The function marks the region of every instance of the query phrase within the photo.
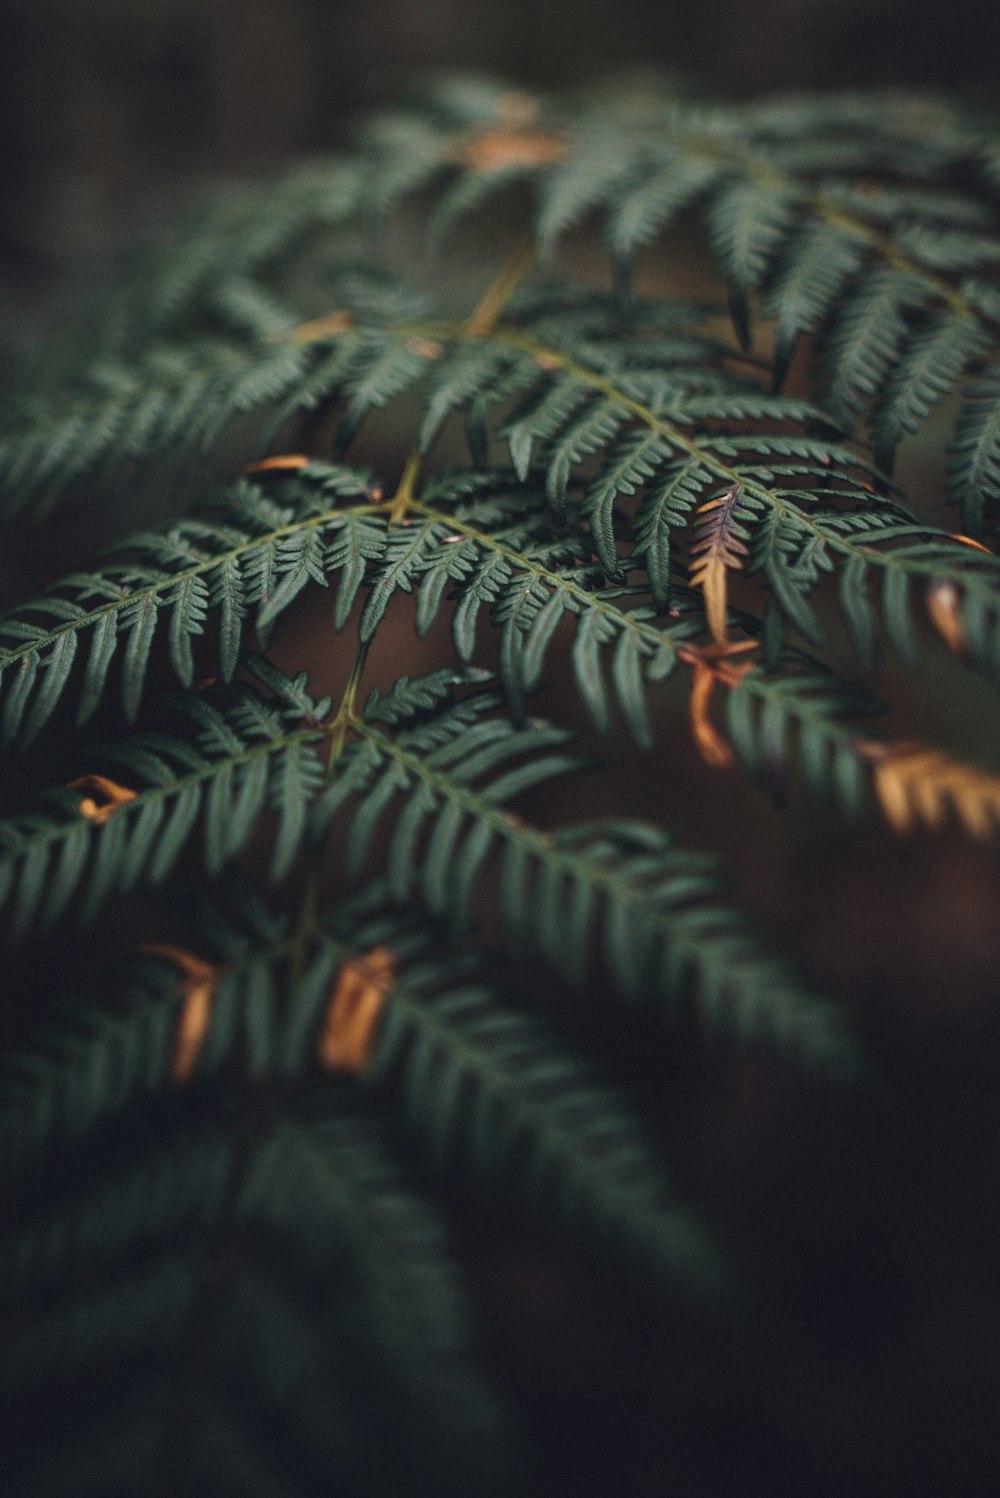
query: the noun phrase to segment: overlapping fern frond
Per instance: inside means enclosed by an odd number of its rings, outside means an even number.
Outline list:
[[[287,1098],[277,1119],[251,1137],[245,1103],[241,1130],[174,1120],[156,1143],[130,1137],[131,1157],[106,1163],[86,1185],[52,1175],[47,1214],[20,1227],[5,1243],[5,1331],[0,1343],[0,1381],[9,1395],[46,1401],[56,1435],[6,1474],[10,1491],[27,1494],[72,1483],[78,1491],[164,1481],[202,1487],[221,1461],[232,1474],[234,1446],[256,1491],[261,1469],[281,1473],[282,1492],[304,1493],[323,1476],[361,1495],[375,1472],[416,1492],[460,1492],[469,1481],[489,1492],[513,1475],[517,1441],[501,1399],[478,1364],[473,1317],[440,1220],[403,1177],[377,1125],[344,1093],[329,1086],[303,1106]],[[116,1410],[106,1424],[90,1425],[79,1391],[94,1380]],[[380,1430],[389,1419],[396,1439],[386,1444]]]
[[[940,103],[886,95],[879,108],[854,95],[708,107],[629,90],[570,103],[539,98],[510,113],[511,93],[487,86],[428,93],[427,106],[389,136],[397,173],[406,154],[412,186],[442,185],[445,220],[483,204],[518,179],[534,188],[533,224],[543,256],[551,256],[561,235],[599,213],[605,241],[618,266],[626,268],[692,204],[704,209],[718,270],[728,284],[734,321],[743,343],[749,342],[754,298],[775,319],[774,380],[783,383],[799,338],[811,335],[820,353],[819,395],[836,418],[848,426],[869,415],[882,462],[890,462],[896,444],[996,348],[1000,333],[996,223],[989,197],[980,190],[987,153],[980,132]],[[996,419],[996,392],[983,386],[967,403],[955,434],[952,496],[963,505],[965,529],[973,530],[1000,496],[994,474],[965,457],[970,445],[988,444]]]
[[[754,297],[775,322],[774,377],[781,385],[801,336],[817,344],[819,398],[848,428],[864,415],[885,465],[903,434],[915,430],[936,404],[996,354],[1000,325],[994,216],[988,197],[975,191],[989,157],[980,134],[940,104],[887,99],[880,114],[851,97],[708,109],[654,96],[637,105],[634,92],[573,105],[472,86],[428,95],[425,107],[370,129],[357,152],[265,189],[224,200],[170,250],[168,266],[147,273],[141,294],[112,322],[105,366],[94,372],[92,349],[81,351],[87,380],[58,385],[59,411],[26,408],[1,457],[9,499],[46,505],[75,478],[121,472],[143,450],[160,459],[196,451],[234,415],[275,399],[298,404],[303,393],[330,383],[330,360],[286,337],[299,320],[283,304],[288,256],[323,230],[342,243],[344,230],[385,214],[416,188],[440,187],[439,225],[481,204],[518,179],[536,189],[535,227],[542,255],[550,255],[561,235],[597,211],[603,215],[605,241],[619,265],[627,265],[693,202],[702,203],[738,330],[746,342]],[[970,387],[953,443],[952,488],[970,532],[992,517],[998,496],[995,468],[996,392],[989,376]],[[375,393],[413,376],[398,357],[391,376],[374,362],[365,375]],[[198,343],[176,340],[194,305],[214,334]],[[964,193],[937,185],[959,175],[971,184]],[[136,341],[135,328],[159,340],[145,349]]]
[[[25,376],[0,432],[0,510],[42,512],[69,494],[109,508],[142,485],[165,516],[0,619],[0,754],[37,743],[75,778],[0,822],[0,920],[15,963],[46,970],[48,932],[82,943],[83,965],[119,924],[129,956],[54,1020],[10,1014],[30,1035],[0,1072],[1,1383],[25,1410],[46,1409],[59,1437],[6,1473],[12,1493],[207,1490],[220,1470],[233,1491],[432,1494],[523,1490],[519,1431],[478,1361],[479,1337],[449,1238],[485,1210],[554,1245],[588,1246],[593,1274],[626,1273],[650,1307],[718,1314],[742,1276],[664,1168],[657,1069],[679,1065],[693,1030],[713,1040],[707,1056],[778,1053],[814,1076],[858,1083],[873,1074],[846,1014],[803,983],[732,903],[720,863],[674,841],[674,752],[691,738],[709,767],[741,765],[778,805],[800,789],[847,819],[875,811],[898,834],[953,825],[984,839],[1000,828],[1000,776],[937,747],[874,737],[864,680],[884,639],[910,664],[930,642],[1000,684],[1000,561],[973,537],[1000,514],[996,148],[946,107],[890,95],[700,107],[652,92],[561,102],[455,81],[377,122],[340,158],[223,198]],[[465,315],[378,263],[385,216],[424,207],[436,251],[467,215],[517,184],[530,235]],[[691,206],[701,211],[720,280],[719,306],[634,294],[632,268]],[[889,474],[898,444],[958,397],[949,463],[964,532],[909,509]],[[651,775],[637,817],[593,774],[571,819],[553,813],[555,788],[594,763],[574,739],[611,733],[623,719]],[[291,675],[266,654],[282,613],[313,585],[334,591],[330,639]],[[617,272],[614,294],[555,280],[561,238],[596,219]],[[644,1036],[643,1082],[588,1055],[588,1005],[607,1027]],[[80,747],[75,732],[119,692],[123,736],[100,748]],[[857,652],[846,683],[816,658],[841,620]],[[410,675],[409,627],[444,644],[426,675]],[[161,906],[156,886],[188,910],[187,946]],[[381,468],[374,480],[339,464],[360,448]],[[543,1011],[570,998],[571,1037]],[[266,901],[246,870],[270,872]],[[765,325],[767,358],[746,352]]]
[[[203,904],[199,938],[220,977],[195,1075],[176,1093],[170,1063],[178,1019],[176,973],[156,955],[133,964],[123,1008],[75,1006],[38,1048],[12,1060],[0,1093],[5,1139],[5,1217],[18,1225],[1,1239],[6,1327],[0,1342],[0,1383],[72,1408],[65,1372],[92,1378],[112,1354],[134,1382],[153,1379],[162,1400],[159,1421],[133,1430],[143,1462],[166,1460],[193,1482],[226,1411],[241,1424],[256,1462],[252,1425],[265,1422],[295,1493],[304,1450],[318,1470],[363,1484],[380,1465],[404,1464],[407,1491],[494,1491],[513,1479],[518,1441],[502,1403],[474,1361],[474,1327],[441,1226],[388,1151],[393,1132],[417,1146],[424,1174],[447,1175],[581,1234],[676,1292],[679,1286],[714,1306],[726,1277],[717,1247],[674,1194],[662,1163],[625,1099],[551,1027],[486,980],[480,956],[449,947],[439,928],[406,910],[389,910],[377,886],[363,899],[320,915],[310,934],[310,965],[296,978],[290,925],[241,891],[239,919]],[[394,969],[369,1066],[356,1081],[321,1078],[323,1014],[341,972],[371,947],[393,951]],[[229,1096],[228,1122],[195,1122],[180,1105],[210,1082]],[[192,1380],[199,1393],[179,1459],[166,1448]],[[71,1440],[46,1452],[46,1462],[80,1463],[81,1452]],[[370,1449],[376,1432],[391,1417],[395,1435],[387,1454]],[[117,1474],[118,1441],[106,1440],[97,1470]],[[142,1131],[141,1119],[158,1105],[164,1122],[154,1139]],[[22,1215],[45,1175],[49,1183],[45,1206]],[[349,1303],[352,1332],[329,1348]],[[213,1329],[212,1352],[201,1342],[206,1316]],[[193,1234],[202,1246],[196,1256],[183,1250]],[[381,1390],[377,1409],[369,1403],[372,1380]],[[281,1288],[292,1267],[298,1289]]]
[[[542,475],[557,527],[570,504],[588,528],[591,553],[609,581],[619,581],[629,560],[641,565],[656,603],[670,601],[672,534],[689,523],[694,510],[739,485],[742,523],[751,552],[747,570],[761,574],[788,622],[816,643],[823,637],[809,596],[828,573],[842,569],[840,595],[854,639],[869,661],[874,653],[877,619],[868,599],[868,578],[881,576],[889,635],[908,659],[916,655],[917,637],[905,602],[915,587],[951,583],[968,603],[970,654],[993,675],[998,613],[996,563],[907,513],[859,453],[841,441],[820,412],[802,401],[771,395],[727,366],[725,347],[690,330],[696,311],[685,304],[636,303],[624,315],[613,300],[588,293],[549,298],[531,292],[502,325],[472,336],[465,325],[396,319],[403,293],[380,306],[308,333],[313,352],[324,347],[318,386],[296,394],[293,403],[341,402],[341,442],[348,442],[365,416],[418,385],[426,407],[418,442],[427,451],[451,412],[465,412],[473,456],[482,465],[490,460],[490,421],[503,432],[519,476]],[[333,521],[351,580],[342,597],[348,601],[365,560],[379,555],[378,518]],[[393,586],[421,565],[421,541],[395,538],[393,557],[368,608],[369,630]],[[19,722],[37,658],[31,646],[16,661],[22,668],[10,713]],[[132,637],[136,655],[150,637],[152,604]],[[299,568],[278,597],[279,604],[309,569],[304,541]],[[72,648],[73,628],[52,641],[52,660]],[[235,633],[229,625],[221,670],[231,671]],[[717,589],[713,627],[719,632],[724,599]],[[427,589],[424,619],[441,594]],[[299,556],[289,531],[283,548],[287,557]],[[94,642],[112,639],[109,621]],[[45,680],[53,689],[61,677],[57,668]],[[37,692],[46,712],[51,695]],[[572,561],[588,561],[578,547]]]
[[[211,905],[198,913],[211,918],[210,964],[219,975],[196,1065],[182,1085],[194,1088],[246,1068],[253,1086],[272,1078],[287,1087],[328,1068],[323,1045],[324,1017],[341,974],[371,949],[393,953],[393,966],[364,1067],[354,1089],[333,1094],[340,1112],[369,1111],[372,1097],[419,1145],[427,1169],[457,1171],[474,1183],[511,1194],[529,1208],[587,1228],[596,1243],[614,1242],[644,1258],[650,1251],[666,1273],[684,1273],[717,1285],[722,1266],[708,1240],[671,1196],[667,1175],[624,1100],[552,1027],[487,981],[485,960],[467,947],[452,948],[442,928],[411,909],[389,907],[386,890],[375,884],[365,897],[321,915],[310,933],[311,960],[297,979],[290,966],[295,937],[287,921],[250,901],[248,914],[221,933]],[[171,1064],[179,1026],[179,989],[174,968],[155,953],[132,964],[127,1011],[113,1017],[101,1008],[78,1011],[60,1032],[55,1055],[40,1051],[12,1059],[1,1101],[11,1147],[3,1169],[11,1186],[68,1150],[78,1152],[179,1082]],[[67,1240],[30,1228],[7,1247],[10,1284],[60,1272]],[[75,1238],[114,1240],[102,1194]],[[184,1192],[176,1191],[167,1202],[154,1195],[154,1211],[185,1215]],[[532,1163],[525,1174],[513,1169],[526,1150]],[[487,1134],[491,1148],[484,1154],[476,1143]]]
[[[495,712],[501,700],[486,691],[454,698],[455,671],[447,669],[414,681],[403,677],[385,697],[374,696],[363,716],[352,718],[332,779],[322,769],[337,738],[338,720],[323,721],[330,703],[309,698],[302,678],[291,683],[265,661],[254,667],[276,694],[269,698],[238,682],[221,709],[196,695],[173,699],[195,728],[193,737],[139,736],[103,751],[130,784],[97,780],[101,803],[68,789],[52,794],[52,808],[0,824],[0,895],[18,935],[37,923],[50,928],[81,890],[83,918],[92,918],[114,891],[166,878],[187,845],[200,833],[209,872],[217,872],[245,847],[268,807],[278,814],[271,865],[276,878],[287,872],[309,827],[318,835],[346,802],[351,806],[343,843],[348,874],[362,874],[381,820],[392,818],[385,872],[396,900],[420,899],[429,910],[465,930],[481,909],[484,881],[494,868],[499,894],[495,910],[513,946],[542,953],[570,982],[584,983],[591,965],[590,931],[597,929],[602,964],[611,985],[630,1001],[656,1002],[668,1016],[692,988],[710,1029],[771,1042],[822,1066],[840,1066],[852,1050],[835,1012],[812,998],[759,943],[749,924],[720,900],[720,877],[713,863],[679,850],[667,833],[646,824],[609,822],[551,833],[531,826],[506,809],[511,800],[581,765],[566,731],[533,719],[522,728]]]

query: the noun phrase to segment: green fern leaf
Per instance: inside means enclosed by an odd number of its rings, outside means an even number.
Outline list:
[[[609,207],[605,238],[616,260],[628,263],[640,249],[652,242],[689,204],[713,189],[724,170],[718,162],[686,158],[678,154],[661,163],[658,159],[653,170],[647,173],[636,172],[631,183],[625,179],[624,189],[613,197]]]
[[[905,432],[915,432],[932,407],[959,384],[962,374],[987,345],[985,333],[970,318],[954,315],[939,318],[926,330],[914,338],[904,352],[875,411],[872,421],[872,432],[877,462],[887,470],[891,470],[897,444]]]
[[[889,372],[897,362],[906,336],[908,315],[921,307],[925,293],[916,279],[902,273],[872,270],[853,286],[838,307],[834,321],[822,340],[823,372],[821,376],[821,401],[845,429],[850,429],[873,396],[882,388]]]
[[[175,694],[174,708],[193,723],[193,740],[159,734],[142,735],[101,749],[99,758],[127,781],[126,789],[136,793],[107,811],[87,812],[80,795],[69,791],[53,792],[50,810],[0,823],[0,904],[14,901],[14,931],[19,933],[38,920],[48,927],[60,916],[81,883],[85,883],[83,917],[90,920],[115,888],[128,888],[139,879],[162,880],[170,873],[209,797],[211,814],[205,824],[205,859],[210,870],[218,870],[247,843],[265,806],[280,813],[272,867],[276,878],[286,873],[301,840],[306,809],[322,784],[323,770],[317,751],[327,731],[318,722],[329,709],[329,701],[313,702],[303,723],[303,696],[289,683],[290,700],[266,699],[243,684],[233,684],[229,705],[221,710],[196,694]],[[271,678],[287,682],[272,667]]]
[[[855,275],[862,263],[864,245],[838,227],[822,221],[806,224],[791,240],[769,284],[766,305],[768,313],[777,319],[774,337],[773,382],[776,389],[784,383],[798,339],[802,334],[814,332],[822,323],[842,292],[845,283]]]
[[[77,1400],[64,1382],[68,1370],[83,1378],[108,1364],[130,1369],[133,1384],[162,1369],[157,1418],[134,1434],[129,1483],[145,1468],[154,1482],[168,1464],[172,1480],[199,1488],[219,1461],[218,1442],[237,1412],[251,1451],[247,1473],[274,1460],[256,1429],[277,1421],[290,1425],[291,1450],[329,1481],[358,1492],[374,1473],[402,1491],[461,1491],[511,1480],[514,1439],[505,1409],[476,1365],[468,1306],[438,1220],[408,1189],[373,1123],[359,1118],[347,1095],[328,1091],[321,1104],[299,1118],[290,1110],[243,1152],[217,1128],[174,1128],[170,1139],[125,1168],[105,1166],[98,1186],[58,1192],[50,1217],[3,1244],[12,1275],[5,1278],[7,1305],[19,1318],[0,1344],[0,1377],[11,1393],[44,1392],[66,1421]],[[179,1450],[166,1443],[180,1392],[193,1377],[206,1386]],[[222,1283],[214,1283],[217,1247],[224,1233],[241,1241]],[[85,1491],[103,1491],[118,1452],[113,1442]],[[369,1402],[370,1381],[379,1379],[383,1403],[377,1416]],[[204,1250],[195,1256],[182,1247],[189,1232],[198,1232]],[[380,1441],[379,1420],[393,1422],[393,1450]],[[329,1438],[331,1410],[344,1434]],[[214,1330],[209,1344],[201,1339],[207,1317]],[[24,1470],[24,1492],[36,1490]],[[281,1246],[277,1262],[267,1245]]]
[[[991,367],[985,378],[977,382],[968,390],[949,451],[949,471],[951,496],[961,507],[963,528],[974,536],[983,534],[994,503],[1000,496],[1000,374]]]
[[[689,856],[675,851],[667,836],[652,828],[618,824],[547,834],[509,817],[502,808],[509,799],[579,764],[562,749],[567,735],[535,721],[523,730],[482,718],[496,703],[492,696],[464,699],[422,721],[404,708],[412,687],[405,681],[401,701],[379,697],[357,726],[358,741],[344,752],[343,767],[315,808],[319,826],[353,797],[348,836],[352,865],[359,871],[380,822],[402,793],[408,806],[391,827],[386,858],[393,895],[403,901],[418,893],[434,912],[461,922],[474,907],[477,887],[490,849],[500,860],[500,915],[511,941],[542,953],[571,980],[580,981],[588,949],[586,933],[598,921],[608,980],[628,998],[675,1003],[688,977],[707,985],[707,1017],[714,1026],[732,1026],[744,1036],[770,1037],[820,1064],[837,1064],[844,1054],[831,1012],[814,1004],[762,954],[752,938],[736,942],[731,918],[715,902],[717,875],[695,876]],[[801,1030],[794,1017],[801,1000]]]
[[[168,633],[172,667],[183,685],[190,685],[194,669],[192,640],[203,635],[210,610],[221,611],[218,665],[225,679],[232,676],[250,612],[257,608],[257,629],[265,633],[308,581],[325,586],[330,572],[341,573],[336,614],[341,623],[347,617],[368,563],[383,553],[383,533],[370,503],[338,510],[339,501],[368,499],[364,482],[356,473],[315,464],[295,480],[273,483],[269,493],[248,483],[241,484],[193,518],[119,542],[101,572],[73,575],[0,621],[0,675],[15,680],[3,693],[3,743],[31,743],[48,721],[72,679],[72,668],[81,640],[90,641],[77,722],[86,722],[104,697],[108,673],[121,637],[126,641],[121,677],[123,706],[128,720],[134,719],[141,703],[150,654],[161,625]]]
[[[709,228],[715,253],[730,289],[730,304],[735,328],[742,346],[747,347],[750,341],[748,297],[764,281],[792,221],[792,204],[782,191],[745,182],[730,184],[713,202],[709,212]]]

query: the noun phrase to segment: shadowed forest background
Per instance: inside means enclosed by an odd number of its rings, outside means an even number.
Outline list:
[[[1000,25],[992,0],[969,0],[947,7],[897,0],[708,0],[688,5],[675,0],[559,0],[543,5],[522,0],[492,5],[476,0],[182,0],[1,0],[4,83],[0,96],[0,135],[7,159],[0,189],[2,260],[7,289],[16,297],[40,293],[56,279],[98,265],[123,233],[151,223],[199,182],[275,169],[285,160],[337,145],[351,119],[422,69],[486,70],[537,87],[570,87],[604,74],[653,71],[683,82],[690,93],[743,97],[764,91],[887,83],[946,89],[983,103],[994,89]]]
[[[1000,1113],[994,1079],[1000,1066],[1000,852],[950,831],[901,841],[873,822],[860,833],[831,816],[776,807],[737,774],[720,774],[701,763],[681,722],[649,756],[620,735],[607,749],[634,804],[614,808],[623,814],[656,804],[658,783],[669,773],[677,833],[723,854],[741,898],[817,988],[846,1003],[903,1103],[889,1120],[850,1106],[831,1136],[832,1109],[768,1063],[737,1057],[678,1082],[681,1178],[761,1262],[795,1195],[803,1306],[829,1361],[797,1398],[783,1394],[810,1447],[862,1493],[984,1495],[1000,1473],[1000,1431],[989,1413],[1000,1390]],[[212,183],[264,175],[348,140],[353,120],[425,70],[488,71],[527,88],[567,88],[608,75],[664,74],[691,96],[742,98],[766,92],[885,84],[943,91],[994,111],[1000,22],[994,0],[930,7],[894,0],[562,0],[473,0],[0,0],[4,77],[0,98],[0,289],[6,306],[0,336],[27,346],[122,253],[147,242]],[[788,1431],[747,1430],[730,1457],[707,1429],[693,1433],[687,1450],[664,1454],[628,1405],[626,1370],[641,1332],[623,1286],[620,1307],[599,1307],[586,1277],[514,1240],[469,1245],[510,1370],[557,1430],[563,1463],[584,1492],[715,1494],[758,1491],[745,1464],[757,1451],[774,1493],[809,1493]],[[880,684],[895,706],[887,732],[930,739],[1000,770],[995,693],[935,651],[917,676],[887,665]],[[120,522],[75,513],[21,534],[20,550],[0,557],[0,606],[8,607],[94,552]],[[915,505],[939,502],[943,414],[904,445],[900,464]],[[680,237],[650,270],[649,289],[701,297],[714,289],[698,242]],[[313,639],[329,613],[324,597],[299,604],[282,626],[279,658],[323,676],[324,659]],[[434,665],[436,638],[420,643],[404,628],[379,640],[383,675]],[[5,809],[50,774],[42,756],[4,788]],[[560,789],[557,814],[567,821],[589,812],[589,787]],[[794,1284],[794,1257],[766,1268]],[[620,1403],[609,1409],[602,1390],[607,1366]],[[820,1279],[830,1299],[807,1303]],[[665,1380],[662,1397],[683,1397]]]

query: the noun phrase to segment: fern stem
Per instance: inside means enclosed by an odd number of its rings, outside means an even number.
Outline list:
[[[398,487],[391,501],[389,512],[389,526],[400,524],[412,506],[415,487],[419,477],[423,455],[415,448],[408,456]]]
[[[512,296],[524,279],[530,275],[536,264],[536,252],[534,240],[530,234],[525,234],[511,256],[494,281],[488,288],[465,323],[465,331],[468,337],[480,337],[492,333]]]
[[[308,847],[305,857],[307,864],[305,881],[298,913],[289,943],[289,993],[294,994],[305,968],[310,942],[317,929],[320,890],[325,853],[325,843],[318,839]],[[329,746],[326,760],[324,782],[329,782],[333,777],[344,751],[349,731],[357,726],[358,720],[355,710],[369,648],[369,642],[359,640],[339,706],[329,726]]]

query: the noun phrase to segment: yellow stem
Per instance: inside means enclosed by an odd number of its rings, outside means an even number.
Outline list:
[[[535,245],[532,235],[524,235],[509,259],[465,322],[465,331],[469,337],[483,336],[493,331],[510,299],[521,283],[533,271],[536,261]]]
[[[320,843],[307,854],[309,866],[298,915],[289,945],[289,992],[294,993],[303,973],[309,938],[315,927],[318,910],[324,847]],[[330,738],[324,780],[331,780],[344,749],[348,731],[355,716],[355,710],[369,647],[369,642],[359,642],[337,712],[329,724]]]
[[[421,453],[417,450],[413,450],[407,459],[399,485],[392,500],[389,515],[389,525],[399,524],[405,516],[414,498],[414,491],[421,465]]]

